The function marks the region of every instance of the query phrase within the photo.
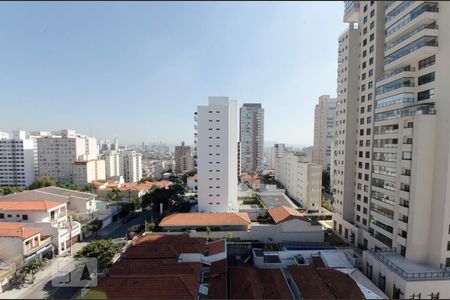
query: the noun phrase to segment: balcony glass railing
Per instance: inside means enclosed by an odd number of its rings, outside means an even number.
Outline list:
[[[393,42],[387,44],[385,48],[385,51],[390,49],[394,47],[402,42],[406,40],[412,36],[420,32],[421,31],[428,29],[438,29],[438,24],[437,26],[436,22],[434,22],[430,24],[426,24],[419,27],[415,30],[414,31],[402,36],[398,39]]]
[[[388,22],[397,16],[402,12],[405,10],[415,2],[413,1],[404,1],[403,3],[398,6],[386,15],[385,20],[386,24]]]
[[[405,108],[397,109],[389,111],[377,113],[375,115],[375,122],[380,122],[382,121],[405,117],[412,116],[416,114],[435,115],[436,111],[434,107],[434,104],[427,104],[423,105],[420,105],[407,107]]]
[[[376,152],[374,152],[374,153],[374,160],[376,161],[393,162],[398,162],[398,155],[395,153]]]
[[[380,95],[398,89],[406,87],[414,87],[415,85],[414,78],[412,77],[405,77],[407,78],[403,78],[393,81],[381,86],[376,89],[376,95]]]
[[[372,219],[371,222],[373,224],[376,226],[377,226],[390,233],[393,233],[393,229],[392,227],[385,224],[377,220]]]
[[[346,16],[352,12],[354,10],[358,8],[359,8],[359,1],[345,1],[344,16]]]
[[[394,197],[387,195],[383,193],[381,193],[377,191],[372,190],[371,193],[371,198],[379,201],[390,205],[394,205],[395,202]]]
[[[385,189],[389,191],[395,191],[396,189],[396,184],[393,182],[392,182],[385,180],[376,178],[372,178],[372,185],[379,188]]]
[[[378,100],[376,102],[375,108],[379,109],[382,108],[391,106],[402,103],[414,103],[414,94],[412,93],[402,93],[400,94],[394,95],[389,97]]]
[[[408,67],[404,67],[388,72],[385,73],[376,79],[377,82],[384,80],[400,73],[405,72],[414,72],[415,70],[415,68],[410,66],[406,66]]]
[[[416,8],[408,14],[402,18],[394,24],[388,28],[386,29],[385,33],[386,37],[387,37],[395,32],[399,30],[412,21],[421,15],[426,12],[438,12],[438,4],[436,3],[425,2]]]
[[[437,37],[433,36],[424,36],[402,48],[390,55],[386,57],[385,58],[385,65],[393,62],[419,49],[423,47],[430,46],[437,47],[438,45]]]

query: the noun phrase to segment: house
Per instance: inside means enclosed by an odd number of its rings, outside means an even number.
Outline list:
[[[216,213],[211,212],[207,213],[177,213],[167,216],[160,222],[159,226],[169,231],[189,231],[191,230],[206,231],[208,227],[211,231],[246,231],[249,229],[251,222],[247,213]]]
[[[42,229],[33,227],[33,225],[22,222],[0,222],[0,260],[10,264],[14,264],[16,268],[19,268],[36,258],[39,258],[43,256],[53,257],[54,253],[54,247],[52,243],[52,237],[41,235]]]
[[[95,194],[51,186],[9,195],[0,198],[0,202],[2,199],[9,200],[20,200],[35,201],[48,200],[67,204],[68,216],[74,220],[81,223],[83,228],[94,220],[101,220],[103,224],[103,228],[112,222],[113,210],[107,207],[101,208],[97,207],[98,202]]]
[[[128,298],[141,299],[188,299],[209,298],[213,295],[227,296],[226,277],[220,276],[226,273],[226,242],[208,243],[202,238],[192,238],[185,234],[145,234],[134,241],[117,262],[113,264],[104,277],[99,280],[98,285],[87,293],[84,298],[102,297],[110,299]],[[214,289],[210,288],[210,284],[214,286]],[[216,259],[211,259],[214,255]]]
[[[107,200],[111,200],[112,194],[110,193],[114,190],[118,190],[118,197],[114,200],[118,200],[128,202],[134,199],[141,197],[145,194],[151,191],[152,188],[166,188],[173,184],[171,181],[165,180],[154,182],[147,181],[142,183],[126,183],[106,182],[98,186],[97,190],[97,194],[100,199]]]
[[[21,222],[31,224],[32,227],[41,230],[41,235],[52,237],[52,242],[55,246],[56,254],[61,254],[67,251],[71,245],[77,242],[81,239],[81,224],[68,218],[67,205],[65,202],[60,202],[44,200],[30,200],[8,199],[0,199],[0,222]]]

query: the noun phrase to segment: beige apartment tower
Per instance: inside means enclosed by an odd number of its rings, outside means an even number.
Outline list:
[[[345,1],[344,21],[350,26],[339,39],[338,96],[335,125],[336,129],[333,147],[333,172],[331,178],[334,196],[334,229],[343,238],[365,250],[363,256],[363,270],[370,279],[391,298],[450,298],[450,167],[450,103],[447,98],[450,93],[450,86],[447,73],[450,68],[450,2],[441,1]]]
[[[331,149],[334,136],[334,124],[336,105],[336,99],[332,98],[328,95],[323,95],[319,97],[319,102],[315,108],[314,131],[313,161],[313,162],[321,165],[325,169],[330,166]]]

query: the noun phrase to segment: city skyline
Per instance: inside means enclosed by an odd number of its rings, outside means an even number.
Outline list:
[[[123,144],[138,144],[144,141],[160,141],[175,145],[183,140],[190,145],[193,140],[193,114],[197,105],[204,102],[210,96],[227,96],[238,101],[238,107],[245,102],[260,102],[266,109],[266,140],[290,144],[313,145],[313,118],[310,113],[319,94],[335,95],[335,71],[337,67],[336,38],[344,29],[341,14],[343,3],[323,3],[313,4],[307,3],[204,3],[193,5],[186,3],[142,3],[137,4],[121,3],[36,3],[2,3],[0,34],[6,45],[0,51],[0,65],[9,72],[0,76],[3,108],[8,112],[1,125],[3,131],[22,130],[55,130],[61,128],[72,128],[99,139],[116,135]],[[317,24],[324,24],[322,34],[320,39],[314,35]],[[313,63],[309,58],[317,55],[320,48],[321,58]],[[290,134],[293,128],[299,132],[295,135]],[[176,27],[170,20],[179,20]]]

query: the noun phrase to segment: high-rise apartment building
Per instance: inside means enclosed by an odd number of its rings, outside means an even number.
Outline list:
[[[314,133],[313,160],[313,162],[321,165],[325,169],[330,166],[331,147],[333,142],[334,134],[334,124],[336,105],[336,99],[332,98],[328,95],[323,95],[319,97],[319,102],[315,108]]]
[[[106,178],[116,177],[121,175],[120,170],[120,165],[121,167],[120,160],[120,153],[117,151],[107,151],[103,153],[102,153],[101,157],[105,160],[105,174]]]
[[[450,3],[437,1],[345,1],[344,21],[350,23],[349,28],[339,39],[338,97],[332,180],[335,200],[334,229],[344,238],[366,249],[363,256],[363,270],[390,298],[450,298],[450,211],[450,194],[448,187],[450,180],[450,124],[448,120],[450,105],[446,98],[450,91],[446,73],[450,67]]]
[[[56,177],[59,183],[64,183],[73,182],[73,165],[75,161],[96,159],[98,156],[98,147],[95,138],[78,134],[73,130],[64,129],[66,130],[61,130],[60,135],[48,135],[37,137],[38,161],[38,171],[39,177]]]
[[[231,100],[227,97],[209,97],[209,103],[205,106],[198,106],[196,114],[196,118],[197,122],[196,129],[198,184],[198,208],[199,212],[223,212],[234,211],[238,210],[237,195],[238,178],[237,173],[237,106],[236,101]]]
[[[285,144],[279,143],[277,143],[271,148],[270,153],[270,166],[272,169],[276,169],[276,167],[277,159],[283,157],[285,152],[286,152]]]
[[[124,176],[124,181],[131,183],[137,182],[142,179],[142,154],[138,152],[130,150],[125,150],[120,152],[120,163],[121,169],[120,174]]]
[[[244,103],[240,110],[240,170],[242,172],[250,172],[261,171],[263,163],[264,145],[264,110],[260,103]]]
[[[285,188],[289,196],[296,200],[305,209],[309,211],[318,211],[321,206],[322,184],[322,165],[311,163],[308,157],[303,153],[289,151],[284,153],[282,157],[276,159],[275,179],[281,183]]]
[[[14,186],[25,187],[30,185],[33,183],[37,169],[37,149],[35,140],[27,138],[25,131],[17,131],[12,134],[13,135],[5,134],[0,139],[0,186]]]
[[[194,169],[194,162],[192,154],[192,149],[190,146],[186,146],[184,142],[183,143],[182,141],[181,146],[175,146],[175,171],[177,174],[186,172],[191,171]]]

